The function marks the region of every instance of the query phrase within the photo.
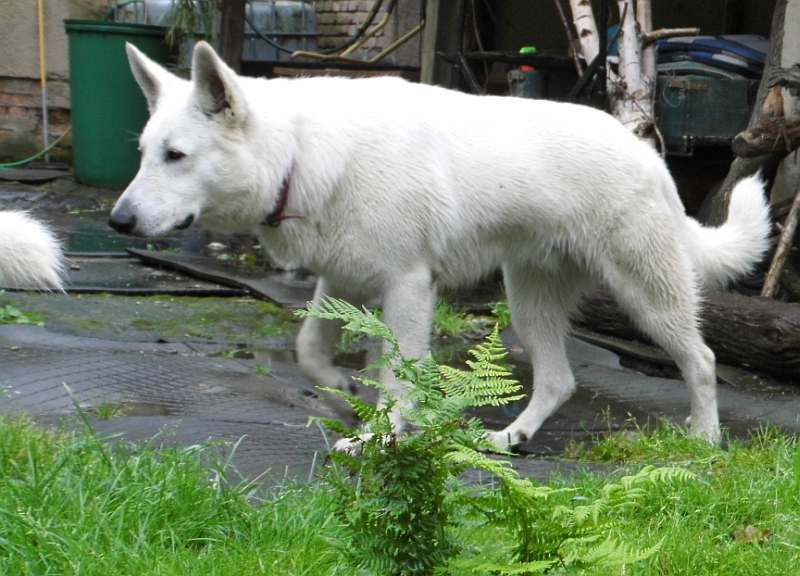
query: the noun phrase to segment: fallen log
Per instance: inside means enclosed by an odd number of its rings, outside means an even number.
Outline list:
[[[787,119],[783,117],[763,118],[754,126],[738,134],[733,141],[732,147],[736,156],[743,158],[751,158],[775,152],[789,153],[800,145],[800,118]]]
[[[720,362],[774,375],[800,384],[800,304],[782,302],[760,297],[749,297],[732,293],[721,293],[708,296],[705,300],[702,315],[702,330],[707,342]],[[575,320],[576,325],[582,325],[594,331],[623,338],[651,342],[642,333],[635,329],[610,296],[604,293],[595,293],[581,305],[581,313]]]

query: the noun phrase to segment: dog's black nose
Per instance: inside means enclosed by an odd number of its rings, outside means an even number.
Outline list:
[[[136,224],[136,217],[134,213],[122,207],[118,207],[117,209],[113,210],[109,219],[109,226],[120,233],[127,234],[131,234],[135,228]]]

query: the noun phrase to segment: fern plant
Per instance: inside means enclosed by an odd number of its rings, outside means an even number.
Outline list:
[[[396,398],[377,408],[342,390],[328,390],[346,400],[362,421],[365,429],[352,429],[333,419],[320,419],[327,427],[360,445],[360,455],[334,451],[324,479],[332,486],[337,498],[337,513],[346,534],[341,547],[358,573],[391,576],[445,574],[538,574],[560,569],[626,565],[650,556],[656,548],[636,548],[610,537],[615,511],[634,505],[657,483],[689,479],[692,475],[684,469],[648,467],[605,487],[594,501],[571,500],[571,490],[542,486],[519,476],[508,460],[491,458],[485,452],[493,449],[479,420],[464,415],[465,410],[482,406],[500,406],[522,398],[518,382],[513,379],[497,327],[471,351],[466,370],[438,365],[430,355],[421,359],[403,358],[396,338],[375,313],[335,299],[328,299],[297,314],[340,321],[345,331],[382,339],[387,344],[379,365],[391,368],[398,379],[408,383],[407,393],[414,404],[403,413],[412,430],[398,437],[388,416],[396,404]],[[511,543],[506,558],[472,557],[460,548],[451,531],[456,518],[479,517],[480,521],[507,534]],[[462,472],[478,469],[488,473],[499,481],[498,490],[478,489],[464,484]],[[360,383],[384,391],[378,381],[360,377]]]
[[[511,533],[511,558],[507,561],[487,561],[483,558],[465,556],[452,560],[448,569],[450,574],[537,574],[574,569],[601,568],[613,568],[638,562],[650,557],[658,550],[659,545],[637,547],[611,536],[618,513],[633,507],[650,495],[658,485],[691,481],[695,475],[683,468],[657,468],[647,465],[634,474],[625,476],[618,481],[605,484],[597,497],[592,499],[576,495],[573,489],[541,486],[519,478],[507,469],[500,470],[501,485],[499,490],[472,495],[467,505],[476,507],[491,525],[507,530]]]
[[[338,499],[338,514],[350,539],[345,551],[354,568],[367,573],[391,576],[432,574],[436,566],[442,566],[456,550],[449,529],[453,515],[452,496],[455,478],[472,463],[468,455],[482,455],[478,450],[490,448],[478,419],[463,417],[464,409],[487,405],[497,406],[520,399],[520,386],[502,362],[506,355],[497,328],[473,352],[468,371],[440,366],[429,356],[416,360],[402,358],[396,338],[374,312],[358,309],[341,300],[328,299],[300,314],[341,321],[345,330],[379,338],[387,343],[386,352],[379,362],[393,370],[398,379],[408,382],[410,398],[415,406],[404,414],[413,431],[398,438],[388,417],[397,400],[391,398],[382,408],[376,408],[343,391],[330,390],[345,399],[372,434],[362,443],[360,457],[335,451],[330,458],[339,466],[329,470],[326,479],[335,489]],[[323,420],[325,425],[355,442],[361,442],[360,430],[345,427],[337,421]],[[361,384],[381,389],[380,382],[361,377]]]

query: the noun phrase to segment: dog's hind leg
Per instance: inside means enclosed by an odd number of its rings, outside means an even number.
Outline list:
[[[716,391],[715,356],[704,342],[698,324],[698,297],[692,270],[687,257],[680,253],[677,243],[667,235],[652,234],[642,242],[622,241],[616,245],[614,262],[603,266],[607,284],[620,305],[639,328],[670,355],[679,367],[689,390],[691,409],[691,426],[693,434],[714,443],[719,441],[720,433]]]
[[[488,439],[499,448],[504,450],[531,437],[541,426],[575,391],[575,380],[566,355],[565,340],[569,325],[569,315],[576,308],[579,298],[587,284],[586,277],[575,265],[566,261],[556,270],[546,270],[530,266],[504,266],[504,280],[512,318],[512,324],[524,347],[531,356],[534,374],[534,384],[533,393],[528,405],[518,417],[502,431],[489,432]]]

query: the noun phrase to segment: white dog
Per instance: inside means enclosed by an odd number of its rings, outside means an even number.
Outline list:
[[[408,357],[421,357],[428,350],[436,287],[473,283],[502,266],[515,329],[532,357],[536,383],[530,403],[516,421],[490,437],[502,448],[526,440],[573,392],[576,385],[564,350],[569,318],[584,291],[597,282],[606,286],[640,328],[667,351],[678,364],[690,389],[692,431],[713,442],[719,439],[714,354],[704,343],[698,328],[698,291],[701,284],[719,284],[747,272],[765,253],[770,225],[761,182],[752,177],[739,183],[733,193],[728,222],[720,228],[704,228],[686,216],[673,181],[659,156],[609,115],[585,106],[502,97],[479,97],[391,78],[356,80],[329,78],[263,80],[239,77],[203,42],[194,51],[191,81],[179,80],[128,45],[131,68],[149,103],[151,117],[140,138],[141,168],[112,211],[110,224],[118,230],[149,237],[199,222],[218,231],[254,232],[279,261],[297,261],[319,275],[315,301],[328,294],[357,303],[376,298],[382,301],[384,317]],[[320,385],[345,388],[348,380],[331,364],[340,330],[335,323],[306,319],[296,343],[301,367]],[[389,392],[402,398],[403,388],[387,370],[381,376]]]
[[[14,211],[0,211],[0,288],[17,288],[61,291],[64,269],[62,251],[59,243],[50,229],[24,212]]]

